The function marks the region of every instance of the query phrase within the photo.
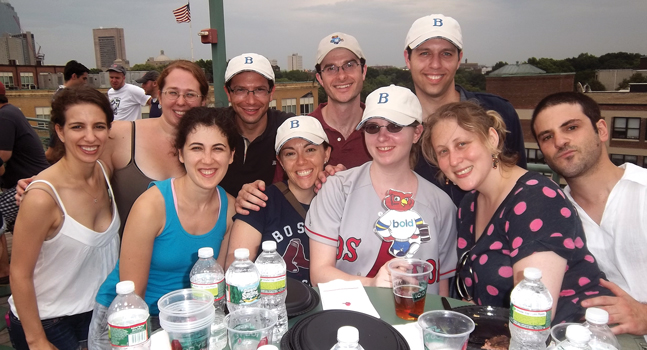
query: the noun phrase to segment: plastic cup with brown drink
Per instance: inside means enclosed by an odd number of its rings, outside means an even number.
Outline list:
[[[396,315],[405,320],[416,320],[418,316],[422,314],[424,310],[428,281],[432,270],[432,266],[429,262],[417,259],[393,259],[388,263],[387,267],[390,271],[393,288]]]

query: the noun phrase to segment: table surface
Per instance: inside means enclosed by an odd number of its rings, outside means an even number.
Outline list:
[[[401,319],[395,315],[395,308],[392,290],[388,288],[370,287],[364,287],[369,298],[378,312],[382,320],[392,325],[404,324],[412,322]],[[624,334],[617,337],[623,350],[647,350],[647,340],[641,336],[635,336]],[[443,309],[440,296],[436,295],[427,294],[424,311],[439,310]],[[291,327],[302,318],[312,314],[323,310],[321,302],[316,308],[306,314],[290,319],[288,325]],[[469,304],[460,300],[447,298],[452,307],[464,306]],[[317,292],[319,288],[314,288]]]

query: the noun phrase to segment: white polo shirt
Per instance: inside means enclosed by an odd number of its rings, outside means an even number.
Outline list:
[[[146,95],[143,89],[134,85],[126,83],[123,87],[118,90],[112,88],[108,91],[108,95],[114,114],[114,120],[122,120],[133,121],[141,118],[141,106],[145,106],[150,96]]]

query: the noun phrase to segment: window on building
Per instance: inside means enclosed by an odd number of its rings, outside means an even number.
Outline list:
[[[545,162],[543,154],[540,149],[526,149],[526,154],[527,162],[530,163],[541,164],[545,164]]]
[[[21,88],[26,89],[35,89],[33,73],[29,72],[20,72],[21,84]]]
[[[0,82],[2,82],[5,86],[7,88],[13,88],[14,86],[14,78],[12,73],[10,72],[0,72]]]
[[[612,154],[610,156],[611,161],[616,165],[619,166],[625,163],[630,163],[638,165],[637,158],[637,156],[633,155]]]
[[[296,98],[290,98],[288,99],[282,99],[282,111],[287,112],[285,113],[290,113],[297,114]]]
[[[646,168],[647,168],[647,156],[643,156],[643,167]]]
[[[613,127],[612,138],[619,139],[630,139],[637,140],[639,139],[640,125],[641,118],[614,117]]]
[[[311,94],[310,92],[300,98],[300,114],[303,115],[307,115],[311,113],[314,109],[314,104],[313,106],[314,101],[312,93]]]
[[[270,100],[269,107],[270,109],[274,109],[274,110],[278,109],[276,107],[276,100],[272,100],[271,102]]]
[[[37,126],[40,127],[48,127],[49,125],[50,118],[51,114],[51,107],[37,107],[35,108],[36,112],[36,118],[46,120],[43,122],[38,121]]]

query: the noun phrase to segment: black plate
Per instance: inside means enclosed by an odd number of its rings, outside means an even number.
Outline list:
[[[304,314],[312,310],[319,304],[320,300],[319,294],[314,289],[298,280],[288,277],[286,285],[287,289],[286,306],[288,318],[290,318]]]
[[[281,344],[281,349],[292,350],[328,350],[334,346],[338,328],[347,325],[356,327],[359,331],[362,348],[370,349],[409,350],[408,344],[402,335],[392,326],[381,320],[362,313],[344,310],[328,310],[313,314],[297,322],[283,337]]]
[[[508,327],[509,317],[509,309],[500,307],[469,305],[471,306],[465,306],[453,308],[452,311],[456,311],[469,317],[475,322],[475,329],[470,335],[468,349],[481,349],[487,339],[500,335],[505,335],[510,337],[510,332]]]

